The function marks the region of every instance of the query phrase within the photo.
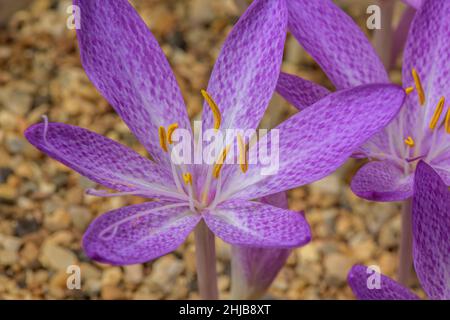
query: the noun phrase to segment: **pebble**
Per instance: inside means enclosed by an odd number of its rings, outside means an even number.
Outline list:
[[[112,285],[105,285],[107,286],[103,286],[101,290],[101,298],[107,300],[120,300],[125,298],[125,295],[122,289]]]
[[[39,258],[40,262],[45,266],[54,270],[66,270],[68,266],[77,264],[77,258],[75,254],[70,250],[57,245],[45,242],[41,249],[41,254]]]
[[[104,271],[102,277],[102,285],[105,286],[116,286],[119,284],[122,279],[122,271],[120,267],[111,267],[105,270]]]
[[[65,209],[61,208],[58,209],[50,214],[46,215],[44,221],[44,225],[47,229],[51,231],[55,231],[68,228],[70,226],[71,222],[71,216]]]
[[[393,249],[397,247],[399,243],[400,235],[401,220],[401,216],[397,214],[397,216],[383,226],[380,231],[378,240],[381,247],[385,249]]]
[[[152,270],[151,277],[152,282],[158,285],[163,291],[167,293],[171,292],[174,287],[177,277],[181,275],[184,270],[184,265],[181,261],[177,259],[172,255],[167,255],[160,258],[154,262]]]
[[[77,206],[71,206],[68,211],[71,217],[71,220],[74,226],[74,227],[80,231],[85,231],[92,219],[92,215],[89,209],[83,207]]]
[[[142,265],[138,264],[137,265],[133,265],[125,266],[124,269],[124,279],[126,283],[137,284],[138,284],[143,280],[144,274],[144,269]]]
[[[343,286],[346,282],[348,272],[353,264],[352,260],[347,256],[343,254],[337,253],[333,253],[325,256],[324,255],[325,278],[326,282],[334,286]]]

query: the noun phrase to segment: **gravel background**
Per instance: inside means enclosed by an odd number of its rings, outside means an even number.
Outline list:
[[[140,146],[114,111],[90,83],[81,67],[74,30],[66,29],[68,1],[34,0],[14,0],[15,5],[32,3],[8,18],[6,9],[0,16],[0,94],[0,299],[165,299],[198,298],[192,237],[174,253],[143,265],[113,267],[92,262],[81,252],[80,242],[83,232],[94,217],[111,209],[145,201],[134,197],[103,199],[85,195],[84,190],[94,184],[34,149],[23,137],[23,131],[45,114],[53,121],[64,122],[84,127],[117,140],[145,155],[145,150]],[[352,299],[352,294],[346,283],[346,274],[353,263],[377,264],[385,274],[395,277],[400,224],[399,203],[372,203],[359,199],[351,193],[348,184],[359,163],[351,162],[332,176],[311,185],[289,192],[290,209],[304,210],[313,230],[313,243],[294,251],[268,293],[269,297],[285,299]],[[249,2],[242,0],[133,0],[134,4],[157,38],[174,69],[192,118],[198,117],[201,110],[200,89],[205,87],[214,61],[227,34]],[[330,87],[324,75],[289,35],[283,69]],[[229,247],[218,240],[217,247],[218,257],[219,286],[223,299],[229,295]],[[296,111],[275,94],[263,122],[262,127],[272,127]],[[82,272],[82,290],[66,290],[66,267],[71,264],[80,264]],[[347,1],[339,2],[364,27],[368,1]],[[392,73],[392,79],[398,82],[401,74],[398,67]],[[417,280],[411,279],[411,286],[417,289]]]

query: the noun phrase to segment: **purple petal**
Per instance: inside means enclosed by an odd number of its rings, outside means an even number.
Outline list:
[[[447,186],[441,179],[437,173],[427,164],[421,161],[417,166],[414,186],[413,209],[413,234],[414,264],[417,275],[424,290],[430,299],[450,299],[450,192]]]
[[[239,20],[229,35],[215,64],[208,86],[208,91],[219,106],[223,119],[222,128],[254,129],[259,123],[268,105],[276,86],[277,79],[280,72],[287,26],[287,12],[284,0],[255,0]],[[212,112],[205,103],[203,111],[203,127],[208,129],[213,127]]]
[[[388,76],[382,63],[364,34],[349,16],[331,1],[327,0],[314,1],[308,0],[291,0],[287,2],[289,15],[289,29],[295,37],[310,55],[314,58],[331,80],[337,89],[349,88],[357,85],[373,83],[385,83],[389,82]]]
[[[260,200],[262,203],[277,207],[284,209],[288,209],[288,198],[286,193],[284,192],[280,192],[275,194],[274,194],[263,197]]]
[[[282,72],[279,77],[276,90],[279,94],[295,107],[300,110],[301,110],[315,103],[330,93],[329,90],[315,83],[293,75]]]
[[[100,216],[91,223],[83,238],[83,247],[88,257],[99,262],[117,265],[127,265],[147,262],[175,250],[186,238],[200,220],[201,216],[190,212],[188,207],[177,204],[154,202],[143,203],[114,210]]]
[[[413,86],[414,82],[411,72],[414,67],[417,71],[421,80],[425,95],[426,100],[424,105],[420,106],[416,92],[411,93],[408,97],[406,107],[409,112],[409,117],[412,125],[417,125],[414,120],[422,116],[425,111],[424,131],[426,130],[429,122],[436,108],[437,103],[442,96],[448,99],[450,96],[450,87],[447,82],[450,76],[450,41],[448,41],[450,34],[450,1],[434,0],[427,0],[417,12],[413,21],[408,37],[404,53],[404,61],[402,73],[404,87]]]
[[[109,188],[121,191],[146,190],[150,192],[155,185],[162,186],[167,189],[176,190],[172,177],[166,170],[119,143],[83,128],[59,123],[49,123],[47,129],[44,123],[32,125],[26,130],[25,135],[29,142],[41,151],[86,177]],[[160,193],[156,192],[146,196],[156,196]]]
[[[360,265],[353,266],[348,275],[348,282],[357,299],[364,300],[415,300],[419,299],[415,294],[392,279],[382,274],[378,274],[380,277],[380,284],[379,288],[371,286],[372,284],[370,277],[377,276],[373,269]]]
[[[413,188],[413,175],[409,174],[405,176],[403,169],[397,164],[391,161],[385,160],[387,161],[375,161],[365,164],[356,174],[353,178],[351,184],[351,188],[354,193],[362,198],[374,201],[399,201],[407,199],[412,196]]]
[[[232,299],[258,299],[264,294],[275,278],[278,273],[284,265],[290,254],[292,249],[265,248],[241,246],[232,246],[232,282],[231,293]],[[288,202],[286,192],[281,192],[276,194],[265,197],[261,199],[262,203],[270,205],[284,209],[288,209]]]
[[[287,210],[256,202],[252,202],[243,200],[226,201],[215,208],[215,209],[207,211],[204,215],[205,222],[212,231],[220,238],[233,245],[244,246],[286,248],[291,248],[303,245],[310,241],[311,235],[309,226],[304,217],[297,212]]]
[[[366,85],[351,89],[338,91],[327,96],[312,106],[293,116],[276,128],[279,132],[279,144],[273,140],[272,150],[279,149],[279,168],[275,164],[272,171],[266,168],[265,172],[261,171],[265,166],[259,161],[257,165],[250,165],[248,171],[243,175],[240,171],[234,175],[224,190],[225,196],[243,199],[251,199],[301,186],[320,179],[331,173],[346,161],[351,154],[369,138],[390,122],[397,113],[403,101],[405,95],[403,89],[397,86],[380,84],[381,85]],[[259,150],[263,150],[267,141],[259,142]],[[271,147],[269,136],[267,145]]]
[[[166,126],[177,121],[180,128],[191,129],[185,106],[178,86],[169,64],[156,40],[143,21],[127,0],[104,1],[90,0],[75,0],[74,4],[80,7],[81,28],[77,32],[82,63],[87,75],[100,92],[110,103],[140,141],[144,145],[155,160],[168,161],[168,157],[159,145],[158,126]]]

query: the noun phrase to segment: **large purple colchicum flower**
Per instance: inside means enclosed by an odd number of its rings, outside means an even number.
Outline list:
[[[422,288],[430,299],[450,299],[450,192],[445,182],[431,166],[422,161],[418,164],[415,176],[413,203],[413,212],[412,216],[413,224],[414,266]],[[379,287],[369,287],[367,278],[373,276],[373,271],[361,265],[356,265],[351,270],[348,277],[349,284],[357,298],[367,300],[418,299],[418,297],[407,288],[386,276],[380,275]]]
[[[448,83],[450,72],[450,43],[448,39],[450,35],[450,1],[425,0],[416,13],[409,32],[404,53],[403,70],[403,85],[408,95],[398,117],[380,133],[376,135],[357,151],[353,156],[372,160],[359,170],[353,179],[351,186],[355,194],[366,199],[380,201],[395,201],[409,199],[412,194],[415,168],[419,160],[423,160],[430,164],[442,177],[446,184],[450,185],[450,112],[445,100],[450,97],[450,87]],[[304,48],[309,52],[322,68],[338,90],[344,89],[363,84],[389,82],[387,72],[366,37],[353,21],[343,11],[328,0],[309,1],[305,0],[293,0],[288,2],[289,20],[288,24],[290,30]],[[328,94],[328,90],[304,79],[282,73],[279,80],[277,91],[299,109],[304,109]]]
[[[148,160],[123,145],[85,129],[60,123],[35,124],[26,131],[26,138],[40,150],[99,184],[120,191],[114,194],[96,190],[89,193],[104,196],[130,194],[159,200],[122,208],[105,213],[93,221],[82,240],[87,256],[97,261],[118,265],[141,263],[154,259],[176,249],[197,225],[212,232],[231,245],[287,249],[306,244],[311,238],[309,227],[302,214],[252,200],[297,187],[319,179],[329,174],[346,161],[353,151],[392,120],[396,115],[406,95],[399,86],[385,84],[367,85],[331,94],[319,101],[311,108],[295,115],[278,126],[279,140],[268,138],[249,147],[248,154],[269,141],[272,150],[278,149],[278,170],[262,175],[263,164],[247,163],[244,143],[238,139],[233,144],[244,161],[240,165],[222,164],[229,150],[225,148],[214,164],[192,164],[173,161],[174,137],[180,128],[192,132],[184,103],[173,73],[157,42],[137,13],[127,1],[77,0],[81,15],[81,28],[77,33],[83,67],[93,83],[114,108],[151,155],[154,161]],[[287,10],[284,0],[256,0],[246,11],[227,38],[213,70],[207,90],[203,93],[206,101],[202,121],[202,129],[256,129],[274,92],[281,64],[287,25]],[[199,152],[194,144],[192,154]]]

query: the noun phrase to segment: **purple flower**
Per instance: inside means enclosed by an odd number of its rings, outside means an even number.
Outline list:
[[[354,150],[393,119],[406,96],[400,87],[388,84],[363,86],[329,95],[316,103],[314,107],[290,118],[277,127],[279,138],[271,147],[279,150],[278,171],[270,175],[261,175],[262,164],[223,165],[220,161],[209,165],[175,164],[171,157],[172,135],[180,129],[190,130],[190,124],[179,88],[168,63],[155,39],[128,1],[79,0],[74,3],[80,7],[81,28],[78,33],[82,64],[92,82],[110,103],[155,160],[149,161],[128,148],[88,130],[60,123],[36,124],[26,131],[26,138],[40,150],[99,184],[120,192],[114,195],[131,194],[159,200],[110,211],[94,220],[84,236],[83,245],[88,256],[98,261],[120,265],[146,262],[176,249],[199,222],[203,221],[214,234],[233,245],[244,246],[290,248],[306,244],[310,239],[310,229],[304,217],[296,212],[249,200],[259,198],[309,183],[329,174],[346,161]],[[287,20],[287,10],[283,0],[255,0],[243,15],[228,37],[217,60],[206,93],[202,127],[224,130],[228,128],[253,129],[258,126],[275,88],[282,59]],[[114,196],[98,190],[90,192],[102,196]],[[244,146],[238,141],[240,154],[245,156]],[[257,142],[249,151],[260,146],[264,142]],[[221,155],[226,158],[226,148]]]
[[[381,132],[372,138],[353,155],[357,157],[373,160],[361,168],[353,179],[351,187],[357,195],[370,200],[389,201],[403,200],[409,198],[413,191],[413,175],[418,162],[421,158],[431,165],[442,177],[447,185],[450,185],[450,111],[444,100],[450,97],[448,81],[450,70],[450,44],[448,40],[450,33],[450,1],[426,0],[415,15],[408,37],[404,53],[403,72],[403,84],[408,95],[404,105],[396,119]],[[365,36],[348,15],[328,0],[309,1],[305,0],[293,0],[288,2],[289,26],[292,33],[323,69],[338,90],[369,83],[385,83],[389,81],[387,73],[378,57]],[[303,109],[327,95],[329,90],[308,81],[282,73],[276,90],[296,107]]]
[[[415,177],[413,203],[413,228],[414,266],[419,280],[425,292],[430,299],[450,299],[450,192],[446,184],[432,168],[421,160],[417,167]],[[370,289],[367,282],[372,273],[365,266],[355,265],[348,275],[348,282],[357,298],[370,300],[403,299],[417,299],[418,297],[409,290],[388,277],[381,275],[380,287]]]

